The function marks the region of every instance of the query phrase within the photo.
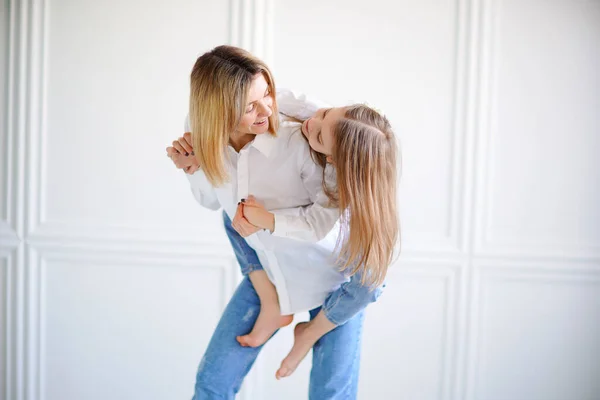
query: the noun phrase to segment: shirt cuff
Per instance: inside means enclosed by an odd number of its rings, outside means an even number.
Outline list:
[[[274,216],[274,230],[272,233],[272,235],[280,237],[287,237],[289,232],[289,228],[288,220],[286,216],[287,215],[281,215],[276,212],[273,212]]]
[[[199,170],[195,172],[197,173],[192,174],[184,173],[190,184],[192,188],[198,188],[202,187],[206,185],[207,180],[202,171]]]

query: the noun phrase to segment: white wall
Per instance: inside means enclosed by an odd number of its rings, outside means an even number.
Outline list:
[[[404,255],[390,271],[386,293],[368,312],[364,338],[360,399],[592,400],[600,398],[600,190],[600,45],[600,2],[556,0],[362,1],[140,1],[55,0],[51,1],[4,1],[0,15],[0,122],[0,344],[0,398],[13,400],[128,399],[191,398],[196,368],[220,314],[237,281],[237,266],[220,225],[220,214],[200,209],[193,201],[185,180],[164,155],[164,148],[179,134],[187,107],[188,75],[196,56],[218,44],[231,43],[245,47],[270,62],[279,85],[298,89],[334,103],[365,100],[388,114],[403,144],[401,199]],[[310,359],[290,379],[275,382],[274,371],[291,345],[290,328],[277,334],[260,356],[240,395],[241,400],[306,399]]]

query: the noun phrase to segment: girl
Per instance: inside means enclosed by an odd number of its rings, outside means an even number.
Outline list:
[[[311,398],[355,398],[362,323],[362,308],[376,297],[376,291],[355,290],[382,281],[389,259],[381,270],[366,267],[382,254],[375,250],[362,255],[360,246],[379,237],[365,222],[353,225],[355,211],[347,193],[368,193],[366,217],[381,215],[374,203],[374,189],[388,189],[395,195],[395,171],[383,175],[390,180],[386,185],[370,185],[377,176],[367,174],[364,182],[344,180],[347,190],[339,191],[339,199],[327,185],[327,197],[321,189],[323,170],[313,163],[297,123],[283,123],[276,138],[267,132],[277,125],[276,115],[277,105],[272,96],[275,86],[265,65],[239,49],[222,46],[199,58],[192,74],[192,91],[190,109],[195,154],[201,170],[190,176],[194,195],[203,205],[215,209],[222,205],[228,215],[235,215],[233,225],[247,237],[260,262],[250,267],[257,269],[262,262],[276,287],[281,311],[287,313],[310,308],[325,301],[323,310],[311,309],[311,323],[296,326],[297,344],[303,336],[312,339],[340,325],[314,345],[315,356],[321,360],[311,375]],[[225,311],[198,371],[196,395],[216,393],[228,399],[234,394],[257,354],[258,347],[233,348],[228,339],[236,332],[242,332],[253,325],[257,305],[263,313],[263,301],[258,305],[254,288],[244,280]],[[330,161],[338,163],[337,158],[345,155],[333,143],[343,143],[336,135],[339,128],[354,123],[343,121],[349,109],[330,109],[305,122],[301,131],[324,147],[331,143]],[[339,202],[339,207],[350,212],[349,237],[342,247],[346,269],[354,261],[353,275],[349,283],[330,260],[337,238],[338,229],[332,229],[339,215],[338,208],[328,208],[331,199]],[[360,139],[345,148],[358,150],[357,145],[369,143],[365,167],[389,167],[396,158],[388,158],[387,163],[379,164],[373,160],[385,149]],[[236,204],[235,199],[245,199],[252,191],[265,205],[264,210],[257,201],[249,200],[247,206]],[[295,368],[294,361],[286,367],[284,362],[278,376],[285,376]],[[332,352],[334,340],[337,346],[347,346],[346,352]],[[260,231],[244,215],[248,217],[271,232]],[[367,121],[357,125],[357,130],[363,132],[371,121]],[[169,148],[169,153],[177,163],[181,156]],[[395,198],[382,211],[395,210]],[[238,257],[248,265],[249,257],[243,258],[234,244]],[[362,276],[363,286],[356,282],[356,276]],[[191,153],[192,148],[180,148],[181,152]],[[255,282],[255,288],[266,294],[270,288],[263,291]],[[362,238],[352,232],[366,233]],[[287,323],[278,315],[280,325]],[[392,238],[397,231],[396,227],[391,230]],[[313,241],[289,240],[309,238]],[[338,171],[338,178],[347,179]],[[301,278],[307,275],[314,279]]]

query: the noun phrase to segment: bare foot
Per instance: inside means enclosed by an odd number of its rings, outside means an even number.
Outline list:
[[[303,322],[296,325],[294,331],[294,344],[290,352],[282,362],[280,367],[276,374],[276,379],[279,379],[290,376],[295,370],[311,349],[318,339],[313,337],[306,329],[308,326],[308,322]]]
[[[265,343],[274,333],[279,328],[289,325],[293,320],[293,315],[282,316],[280,313],[279,308],[261,308],[259,315],[251,332],[246,335],[236,337],[237,341],[244,347],[258,347]]]

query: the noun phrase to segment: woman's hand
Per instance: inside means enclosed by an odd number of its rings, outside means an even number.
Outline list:
[[[183,137],[181,137],[177,140],[173,141],[173,146],[167,147],[167,154],[178,169],[183,169],[187,174],[192,174],[198,170],[199,166],[192,148],[191,132],[186,132]]]
[[[243,214],[249,223],[263,229],[267,229],[273,232],[274,230],[274,214],[266,210],[263,205],[257,202],[254,196],[250,195],[243,203]]]
[[[236,213],[232,222],[232,227],[243,237],[247,237],[262,229],[252,224],[244,217],[243,212],[243,204],[239,204],[237,208]]]

